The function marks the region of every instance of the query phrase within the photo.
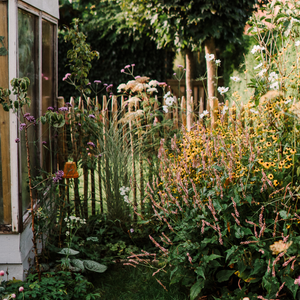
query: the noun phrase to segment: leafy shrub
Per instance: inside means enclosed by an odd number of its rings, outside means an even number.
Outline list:
[[[39,282],[37,274],[30,274],[28,277],[26,282],[16,281],[12,281],[4,282],[5,290],[4,295],[10,295],[14,293],[16,295],[16,299],[51,299],[55,300],[82,299],[85,297],[85,299],[98,299],[100,295],[91,293],[93,288],[92,284],[80,274],[73,274],[70,272],[61,271],[56,273],[52,272],[47,273],[43,275],[40,282]],[[24,288],[24,292],[17,292],[21,286]]]

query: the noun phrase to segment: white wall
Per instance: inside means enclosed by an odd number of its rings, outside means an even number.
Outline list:
[[[59,0],[22,0],[22,1],[35,7],[45,12],[58,19],[59,19]]]

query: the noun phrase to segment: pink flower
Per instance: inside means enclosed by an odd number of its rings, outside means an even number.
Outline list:
[[[0,276],[4,276],[5,274],[5,273],[2,269],[0,272]]]
[[[11,294],[11,298],[16,298],[16,295],[15,294]]]
[[[300,275],[299,277],[295,279],[294,284],[298,284],[300,287]]]
[[[19,292],[23,292],[24,291],[24,287],[22,286],[20,287],[19,288]]]

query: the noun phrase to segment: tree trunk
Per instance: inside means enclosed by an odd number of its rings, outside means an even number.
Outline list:
[[[188,102],[191,98],[192,94],[192,86],[193,72],[192,68],[193,64],[192,65],[193,59],[193,54],[191,50],[190,49],[186,49],[185,52],[186,70],[186,98]]]
[[[207,110],[210,111],[213,106],[213,102],[215,97],[216,97],[215,90],[216,78],[215,80],[216,72],[216,68],[215,61],[206,59],[207,71],[207,92],[208,96],[207,103]],[[215,42],[213,37],[210,37],[212,38],[206,40],[205,43],[205,53],[206,55],[210,54],[214,54],[214,55],[216,59],[216,53]]]

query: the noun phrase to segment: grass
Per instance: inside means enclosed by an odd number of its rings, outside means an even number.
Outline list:
[[[134,268],[130,266],[124,266],[121,264],[117,264],[109,267],[106,272],[94,277],[92,281],[98,293],[100,293],[103,300],[185,300],[189,300],[189,291],[180,285],[176,284],[170,286],[169,273],[165,274],[160,278],[161,282],[167,287],[168,291],[164,290],[163,288],[152,275],[154,270],[140,267]]]

